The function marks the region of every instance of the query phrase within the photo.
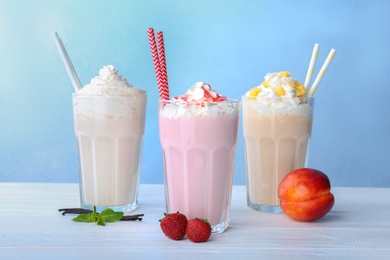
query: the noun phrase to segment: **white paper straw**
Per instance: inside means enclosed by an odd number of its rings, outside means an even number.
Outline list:
[[[64,64],[67,72],[70,78],[75,91],[76,92],[78,92],[82,87],[82,85],[76,72],[73,66],[69,56],[62,41],[59,37],[57,33],[57,32],[52,33],[52,34],[54,38],[56,45],[61,57]]]
[[[331,49],[331,50],[322,67],[313,84],[308,94],[309,97],[313,96],[319,84],[328,68],[332,60],[336,53],[336,51],[335,49]]]
[[[315,65],[319,50],[319,45],[317,42],[314,46],[310,62],[307,73],[304,85],[305,89],[308,90],[310,84],[314,69]]]

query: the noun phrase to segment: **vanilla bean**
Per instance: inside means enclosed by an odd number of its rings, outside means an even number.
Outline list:
[[[92,210],[80,208],[65,208],[61,209],[58,209],[59,212],[62,212],[62,215],[71,214],[88,214],[93,212]],[[143,218],[144,214],[137,214],[135,215],[128,215],[124,216],[119,220],[124,221],[130,221],[137,220],[142,221],[142,216]],[[97,214],[99,214],[98,212]]]
[[[88,214],[94,212],[91,210],[80,208],[65,208],[63,209],[59,209],[58,211],[62,212],[62,215],[69,214]]]
[[[127,221],[136,220],[142,221],[142,218],[141,217],[145,215],[143,214],[139,214],[135,215],[130,215],[124,216],[119,220],[123,221]]]

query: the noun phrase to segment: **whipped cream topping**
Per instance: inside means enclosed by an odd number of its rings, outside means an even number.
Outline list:
[[[191,86],[184,95],[173,97],[171,101],[165,101],[160,111],[163,116],[175,119],[185,116],[186,117],[191,117],[195,116],[200,117],[217,117],[221,115],[238,115],[239,101],[229,100],[227,97],[220,94],[213,89],[210,85],[203,82],[198,82]]]
[[[271,99],[279,97],[300,97],[305,95],[306,90],[301,82],[291,77],[290,72],[286,71],[275,73],[267,73],[264,78],[264,81],[258,86],[249,90],[246,94],[246,96],[255,97],[258,99]]]
[[[111,65],[108,65],[99,70],[99,75],[91,79],[90,83],[86,85],[73,96],[73,101],[74,115],[80,117],[88,119],[109,119],[126,118],[144,116],[146,107],[146,91],[135,88],[123,77],[118,74],[118,70]]]
[[[300,98],[296,97],[281,97],[261,99],[253,99],[247,96],[243,96],[243,106],[250,106],[254,110],[264,116],[289,115],[312,116],[313,112],[313,98],[304,97]]]
[[[203,106],[194,105],[190,103],[183,101],[176,101],[172,100],[170,101],[165,101],[161,109],[160,110],[160,114],[164,116],[169,118],[176,119],[183,117],[210,117],[215,118],[219,116],[237,116],[239,107],[239,101],[233,101],[219,102],[207,103]]]
[[[86,85],[76,93],[81,94],[100,94],[112,96],[115,95],[130,95],[145,94],[146,91],[139,89],[133,87],[127,80],[127,79],[118,74],[118,70],[111,65],[107,65],[99,70],[99,75],[91,79],[90,83]]]
[[[221,95],[214,90],[213,90],[209,84],[202,82],[197,82],[187,90],[187,92],[183,95],[178,96],[173,98],[173,100],[177,100],[195,102],[220,102],[229,100],[225,96]]]
[[[295,79],[291,77],[287,76],[281,76],[280,73],[267,73],[264,78],[265,79],[265,83],[260,86],[263,89],[262,94],[260,91],[260,95],[268,96],[275,95],[279,95],[274,91],[281,87],[284,91],[284,93],[282,96],[292,97],[297,95],[297,93],[295,89]]]
[[[306,92],[306,90],[301,82],[291,77],[290,72],[286,71],[274,73],[267,73],[264,78],[264,81],[260,85],[249,90],[245,95],[249,99],[257,101],[258,110],[260,106],[268,106],[274,108],[286,109],[287,108],[295,107],[302,104],[307,103],[307,99],[303,98]],[[266,108],[262,107],[261,109],[263,110]]]
[[[293,78],[288,71],[281,71],[283,72],[272,73],[268,73],[265,75],[264,80],[260,85],[249,90],[245,95],[244,99],[256,101],[251,103],[252,108],[255,109],[264,114],[299,114],[306,115],[312,113],[312,109],[311,99],[304,97],[306,90],[301,82]]]

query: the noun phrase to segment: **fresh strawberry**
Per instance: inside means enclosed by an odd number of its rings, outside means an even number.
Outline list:
[[[178,212],[176,213],[172,213],[170,214],[164,213],[165,217],[164,218],[160,220],[160,226],[164,234],[168,237],[174,240],[181,240],[185,236],[186,230],[186,226],[188,221],[186,216]]]
[[[206,242],[209,238],[211,235],[211,227],[207,220],[205,219],[199,218],[196,218],[189,220],[186,227],[186,234],[188,238],[189,239],[193,242]]]

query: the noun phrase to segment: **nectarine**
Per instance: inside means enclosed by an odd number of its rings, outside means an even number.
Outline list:
[[[293,219],[303,221],[310,221],[322,218],[324,216],[331,210],[335,202],[333,194],[330,191],[331,187],[329,179],[327,175],[319,170],[308,168],[301,168],[292,171],[283,178],[278,187],[278,194],[280,201],[280,207],[285,214]]]

